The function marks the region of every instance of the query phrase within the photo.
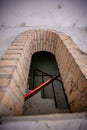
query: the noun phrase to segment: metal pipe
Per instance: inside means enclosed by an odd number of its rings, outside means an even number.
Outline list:
[[[35,86],[34,85],[35,74],[35,70],[33,70],[33,88],[32,88],[33,90]]]
[[[52,80],[52,86],[54,99],[56,109],[57,108],[57,104],[56,95],[53,82]]]
[[[69,110],[70,113],[71,111],[71,110],[70,106],[68,102],[67,96],[66,96],[64,88],[63,83],[61,83],[62,88],[65,98],[67,106]]]
[[[44,87],[42,90],[42,98],[46,97],[45,96],[44,91]],[[42,84],[44,81],[43,72],[42,75]]]
[[[34,95],[39,91],[50,83],[54,80],[60,75],[58,73],[56,76],[46,81],[37,87],[33,90],[29,92],[26,94],[25,95],[25,100],[26,100]]]
[[[36,70],[44,74],[46,74],[46,75],[51,77],[52,79],[53,76],[45,72],[44,72],[41,70],[31,66],[31,68]],[[58,79],[56,79],[57,81],[62,82],[62,80]],[[59,76],[60,76],[60,75],[59,74]]]

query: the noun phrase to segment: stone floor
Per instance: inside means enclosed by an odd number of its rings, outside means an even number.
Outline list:
[[[47,98],[43,99],[41,97],[41,91],[39,92],[25,102],[24,107],[24,113],[22,114],[27,115],[43,115],[47,114],[60,113],[69,113],[69,109],[67,108],[61,108],[63,109],[57,108],[56,109],[55,104],[53,99],[45,99]]]

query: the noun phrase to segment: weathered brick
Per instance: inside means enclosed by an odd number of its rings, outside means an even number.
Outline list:
[[[84,66],[82,67],[86,66],[87,68],[87,59],[82,58],[82,59],[77,58],[76,61],[76,62],[80,67]]]
[[[0,75],[5,74],[3,75],[7,74],[6,75],[8,74],[11,75],[13,72],[14,71],[14,67],[4,67],[2,68],[1,66],[0,71]]]
[[[69,53],[67,53],[67,49],[66,48],[62,57],[62,63],[60,64],[60,68],[62,76],[63,77],[65,72],[68,70],[66,68],[69,56]]]
[[[36,42],[37,40],[37,30],[35,30],[34,33],[34,38]]]
[[[8,108],[9,110],[15,112],[13,113],[20,115],[18,114],[22,114],[23,109],[22,106],[20,106],[18,102],[14,99],[12,95],[10,95],[8,91],[2,90],[0,90],[0,104],[4,105],[3,106]]]
[[[67,79],[69,76],[68,77],[69,73],[68,75],[69,71],[69,70],[73,62],[73,57],[70,57],[72,56],[68,53],[67,55],[69,55],[65,58],[67,58],[67,61],[65,65],[65,69],[63,73],[63,76],[64,86],[66,86]]]
[[[60,39],[64,40],[68,40],[66,39],[71,38],[64,33],[58,32],[58,34],[60,38]]]
[[[14,66],[18,63],[17,62],[16,60],[0,60],[0,66]]]
[[[25,36],[21,36],[19,37],[18,37],[14,40],[23,40],[24,41],[25,40],[26,41],[28,37],[27,36],[23,37]]]
[[[73,73],[74,77],[73,75],[73,79],[74,83],[76,83],[78,79],[79,79],[82,74],[82,73],[78,65],[75,63],[76,64],[75,67],[75,71]]]
[[[66,47],[67,48],[68,48],[70,52],[74,52],[72,51],[78,48],[76,44],[69,38],[69,39],[63,41],[63,42]]]
[[[40,37],[39,39],[40,35],[39,30],[37,32],[37,43],[40,43]]]
[[[68,69],[68,74],[66,78],[65,85],[66,86],[72,85],[70,86],[73,87],[78,80],[82,74],[81,70],[79,68],[75,62],[73,62],[69,70]]]
[[[23,81],[24,81],[25,86],[26,84],[26,80],[23,72],[21,67],[20,66],[19,61],[17,64],[17,70],[20,75],[20,76],[22,80]]]
[[[1,75],[0,77],[0,87],[7,87],[9,84],[11,80],[11,78],[1,78]]]
[[[71,105],[71,111],[74,112],[80,112],[84,109],[82,109],[82,105],[81,101],[77,100]]]
[[[52,32],[49,32],[48,44],[49,45],[51,45],[52,36]]]
[[[78,81],[78,88],[80,92],[86,91],[84,90],[87,89],[87,79],[83,76],[82,75]]]
[[[27,76],[26,75],[28,70],[27,69],[26,65],[22,59],[23,58],[20,58],[19,63],[21,68],[24,75],[25,80],[27,80]],[[26,61],[26,58],[25,59]]]
[[[44,31],[44,35],[43,40],[44,40],[44,44],[46,44],[46,31]]]
[[[48,30],[46,35],[48,36],[46,36],[47,40],[47,43],[49,43],[49,39],[50,33]]]
[[[54,45],[55,49],[56,48],[58,40],[58,36],[56,35],[55,34]]]
[[[13,93],[19,101],[19,102],[23,104],[24,102],[24,98],[21,92],[21,87],[23,86],[19,86],[19,84],[18,83],[14,83],[17,81],[12,79],[10,85],[9,86],[11,89]],[[18,86],[16,85],[18,84]]]
[[[83,110],[81,111],[87,111],[87,87],[84,93],[83,92],[81,98]]]
[[[83,66],[79,68],[81,69],[81,70],[84,75],[85,75],[85,76],[87,80],[87,67],[85,66]]]
[[[71,91],[73,92],[69,95],[68,96],[68,101],[70,105],[75,99],[76,99],[79,94],[79,91],[77,90],[75,91]]]
[[[26,44],[27,39],[15,39],[14,42],[25,42]]]
[[[36,41],[35,40],[35,35],[34,31],[30,32],[32,33],[32,42]]]
[[[24,95],[25,93],[25,89],[26,85],[25,87],[23,83],[24,82],[20,77],[20,75],[17,70],[15,70],[13,75],[13,79],[15,79],[14,83],[15,81],[16,83],[19,87],[19,89]]]
[[[21,50],[25,47],[23,46],[12,46],[12,45],[8,48],[11,50]]]
[[[12,55],[8,54],[6,54],[1,58],[4,59],[8,59],[6,60],[12,59],[16,59],[20,58],[20,54],[10,54]]]
[[[63,53],[63,48],[64,46],[62,42],[61,41],[60,47],[58,49],[59,57],[58,55],[59,66],[60,66],[62,58],[62,53],[63,55],[62,51]]]
[[[75,59],[78,59],[76,58],[80,59],[84,58],[87,59],[87,56],[83,53],[79,50],[81,49],[74,47],[76,48],[70,49],[69,50],[70,52]]]
[[[23,42],[14,42],[13,41],[12,46],[25,46],[27,44]]]
[[[56,48],[54,47],[52,52],[55,56],[56,52]]]
[[[40,38],[41,49],[42,51],[42,47],[44,43],[44,39],[42,38],[44,38],[44,34],[43,30],[40,30],[40,35],[41,33]]]
[[[67,58],[66,55],[67,55],[67,51],[64,45],[62,48],[62,49],[61,53],[62,53],[61,56],[59,63],[60,61],[60,69],[62,73],[62,67],[65,66],[64,61],[65,58]],[[62,52],[63,51],[63,54]]]
[[[9,50],[5,53],[8,54],[21,54],[22,52],[22,50]]]

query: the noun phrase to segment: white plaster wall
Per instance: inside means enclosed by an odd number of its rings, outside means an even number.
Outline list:
[[[18,34],[24,31],[37,28],[53,29],[54,30],[61,31],[69,35],[79,47],[81,50],[87,53],[87,0],[0,0],[0,59],[2,56],[8,48],[10,44]]]
[[[62,26],[78,26],[80,27],[87,26],[87,0],[0,0],[0,25],[18,26],[22,25],[35,26],[55,26],[53,25]]]

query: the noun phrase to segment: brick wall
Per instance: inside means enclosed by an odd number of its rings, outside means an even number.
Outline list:
[[[40,51],[46,51],[50,52],[55,55],[59,68],[62,78],[64,85],[65,92],[67,96],[72,112],[80,112],[87,111],[87,55],[79,50],[79,49],[69,36],[63,33],[54,31],[52,30],[32,30],[23,33],[16,37],[16,38],[8,49],[7,51],[0,61],[0,115],[17,115],[22,114],[23,107],[24,101],[24,97],[26,90],[27,85],[27,81],[31,60],[31,58],[34,53]]]

